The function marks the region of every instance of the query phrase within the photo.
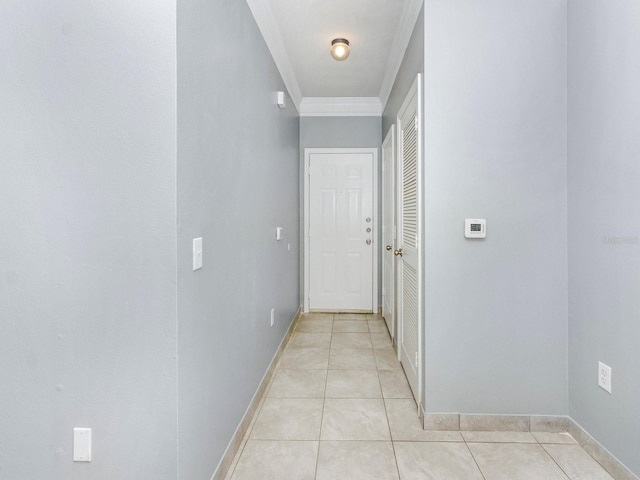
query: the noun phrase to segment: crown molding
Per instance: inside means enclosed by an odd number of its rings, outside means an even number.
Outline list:
[[[300,103],[299,110],[300,116],[382,116],[382,105],[377,97],[304,97]]]
[[[285,45],[267,0],[247,0],[248,5],[258,26],[277,67],[294,105],[299,112],[300,103],[303,97],[286,50]]]
[[[394,38],[386,71],[382,84],[379,96],[379,100],[382,106],[386,105],[397,75],[401,65],[421,8],[424,0],[408,0],[405,4],[402,14],[397,32]]]

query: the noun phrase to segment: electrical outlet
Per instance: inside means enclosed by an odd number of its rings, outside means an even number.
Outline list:
[[[611,369],[612,368],[601,362],[598,362],[598,385],[609,393],[612,393],[612,385],[611,381],[612,373]]]
[[[272,307],[271,312],[270,326],[273,327],[275,322],[275,308],[273,308]]]

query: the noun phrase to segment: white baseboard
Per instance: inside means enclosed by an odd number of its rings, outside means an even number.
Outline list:
[[[427,413],[420,409],[424,430],[506,431],[537,432],[568,432],[585,451],[590,455],[616,480],[640,480],[640,478],[633,473],[618,459],[569,416],[516,415],[466,414],[438,413]]]
[[[242,444],[249,427],[270,382],[274,374],[277,365],[293,331],[301,315],[301,309],[299,308],[291,324],[272,359],[272,360],[238,426],[221,459],[211,480],[224,480],[232,464],[234,459]]]

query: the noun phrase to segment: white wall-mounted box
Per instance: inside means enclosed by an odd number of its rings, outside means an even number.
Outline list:
[[[486,219],[465,219],[465,238],[486,238]]]

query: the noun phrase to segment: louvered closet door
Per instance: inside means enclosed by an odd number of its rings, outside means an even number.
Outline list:
[[[398,118],[399,132],[398,187],[400,194],[398,205],[398,244],[401,251],[398,264],[398,314],[400,329],[400,359],[417,403],[420,403],[422,377],[421,352],[421,289],[421,218],[420,115],[418,86],[420,77],[419,75],[401,109]]]

